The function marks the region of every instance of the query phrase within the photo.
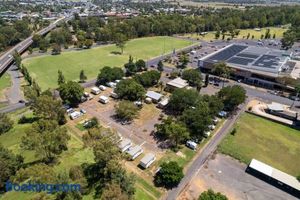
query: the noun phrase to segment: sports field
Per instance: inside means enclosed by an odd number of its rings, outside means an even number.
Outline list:
[[[243,37],[246,39],[249,32],[250,36],[249,39],[252,39],[252,35],[253,35],[255,40],[260,39],[262,34],[264,35],[266,32],[267,28],[263,28],[259,31],[252,29],[241,29],[239,35],[234,39],[243,39]],[[186,34],[183,36],[197,39],[204,40],[206,41],[215,40],[215,32],[209,32],[204,36],[202,36],[195,33],[191,34]],[[270,29],[271,38],[273,38],[273,34],[275,34],[275,38],[281,38],[283,37],[283,33],[288,30],[287,28],[277,27],[271,27],[267,29]],[[225,38],[226,39],[230,37],[228,34]],[[221,35],[219,39],[222,39],[222,35]]]
[[[27,66],[30,73],[37,81],[42,88],[42,89],[53,88],[57,87],[57,71],[61,70],[67,80],[79,80],[79,74],[81,70],[84,70],[89,80],[96,78],[101,68],[105,66],[113,66],[122,67],[128,60],[129,55],[132,55],[134,59],[145,59],[145,60],[171,52],[175,49],[179,49],[193,44],[191,41],[184,40],[171,37],[146,37],[148,38],[143,38],[132,40],[127,43],[123,55],[119,54],[120,50],[114,45],[109,45],[97,48],[70,52],[66,52],[56,56],[49,55],[45,56],[30,58],[23,61],[24,65]]]
[[[234,135],[228,134],[219,147],[219,151],[225,154],[227,154],[245,163],[250,163],[251,159],[254,158],[292,175],[296,176],[300,175],[300,161],[299,157],[300,153],[300,131],[268,120],[263,118],[258,117],[251,114],[244,113],[235,125],[237,131]]]

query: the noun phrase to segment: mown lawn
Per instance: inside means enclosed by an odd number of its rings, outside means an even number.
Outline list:
[[[128,60],[129,55],[132,55],[134,59],[143,59],[147,60],[154,57],[171,52],[175,49],[179,49],[191,45],[191,41],[184,40],[171,37],[149,37],[145,38],[135,39],[128,42],[122,55],[119,54],[120,50],[114,45],[109,45],[92,49],[68,52],[65,52],[60,55],[52,56],[52,55],[30,58],[23,61],[24,64],[28,69],[32,77],[37,80],[38,84],[44,89],[57,87],[57,71],[61,70],[67,80],[79,80],[79,74],[81,70],[84,70],[89,80],[96,78],[101,68],[105,66],[113,66],[122,67]]]
[[[299,157],[300,153],[300,131],[250,114],[244,113],[235,125],[237,131],[234,135],[228,134],[218,148],[220,152],[227,154],[247,164],[254,158],[292,175],[296,176],[300,174],[300,161]]]
[[[259,31],[257,31],[253,29],[241,29],[239,35],[234,39],[243,39],[244,36],[245,40],[249,32],[250,34],[250,38],[248,39],[252,39],[252,35],[253,35],[255,40],[260,39],[262,34],[264,35],[266,32],[267,28],[263,28]],[[183,36],[187,37],[204,40],[206,41],[215,40],[215,32],[209,32],[204,36],[202,36],[195,33],[191,34],[186,34]],[[275,34],[276,38],[282,38],[285,31],[287,31],[287,28],[277,27],[272,27],[268,28],[270,29],[271,38],[273,38],[273,34]],[[226,36],[225,39],[226,39],[231,36]],[[221,35],[219,39],[222,39],[222,35]]]

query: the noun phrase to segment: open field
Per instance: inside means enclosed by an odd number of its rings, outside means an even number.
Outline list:
[[[256,39],[260,39],[262,34],[265,34],[267,28],[263,28],[259,31],[257,31],[253,29],[242,29],[241,28],[240,33],[235,39],[242,39],[247,37],[248,33],[250,33],[250,35],[249,39],[251,39],[253,34],[255,40]],[[209,32],[204,36],[202,36],[195,33],[191,34],[185,34],[184,37],[188,37],[196,39],[204,40],[206,41],[215,40],[215,32]],[[287,31],[287,28],[277,27],[272,27],[268,28],[270,29],[271,38],[273,38],[273,34],[275,34],[276,38],[282,38],[285,31]],[[229,36],[225,36],[225,39],[229,38],[231,36],[227,35]],[[222,35],[221,35],[219,39],[222,39]]]
[[[219,147],[219,151],[225,154],[227,154],[247,164],[254,158],[270,165],[292,175],[296,176],[300,174],[300,167],[299,169],[300,161],[299,157],[300,151],[300,131],[250,114],[247,113],[241,116],[241,117],[235,126],[237,131],[234,135],[228,134]]]
[[[67,80],[79,80],[79,74],[81,70],[84,70],[89,80],[96,78],[101,68],[105,66],[113,66],[122,67],[128,60],[129,55],[132,55],[134,59],[143,59],[147,60],[154,57],[171,52],[175,49],[179,49],[191,45],[193,42],[170,37],[146,37],[148,38],[143,38],[132,40],[127,43],[123,55],[119,54],[120,50],[114,45],[107,45],[102,47],[84,50],[69,52],[65,52],[60,55],[53,56],[51,55],[36,57],[23,60],[24,65],[28,67],[29,72],[31,73],[32,77],[36,79],[42,89],[53,88],[57,87],[57,71],[61,70]]]

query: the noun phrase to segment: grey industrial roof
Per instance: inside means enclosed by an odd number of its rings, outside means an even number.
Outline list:
[[[207,62],[213,63],[222,62],[222,61],[227,62],[230,66],[252,70],[277,74],[279,73],[288,60],[288,57],[286,51],[278,50],[265,47],[251,46],[240,44],[232,44],[225,47],[214,53],[203,58],[202,61]]]
[[[151,153],[146,154],[143,158],[142,158],[140,162],[146,164],[153,160],[155,157],[155,155]]]
[[[159,93],[153,91],[149,91],[146,93],[146,97],[148,97],[152,99],[157,100],[157,101],[160,100],[163,95],[162,95]]]
[[[253,158],[249,166],[249,167],[266,175],[291,187],[300,191],[300,182],[294,177],[290,175],[272,167]]]

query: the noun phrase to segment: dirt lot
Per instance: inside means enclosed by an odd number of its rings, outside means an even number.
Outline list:
[[[198,173],[193,179],[189,185],[181,195],[178,199],[182,200],[191,199],[197,199],[200,193],[210,188],[216,191],[220,192],[224,194],[231,200],[270,200],[268,199],[277,200],[296,200],[296,198],[257,178],[245,172],[246,166],[233,159],[228,156],[217,154],[214,159],[208,160],[204,167],[200,169]]]
[[[158,122],[159,115],[162,111],[155,107],[157,106],[154,104],[144,104],[144,105],[140,112],[138,119],[134,120],[130,125],[121,125],[121,123],[116,121],[114,117],[114,107],[118,101],[108,96],[112,90],[112,89],[108,87],[106,91],[102,91],[99,95],[94,95],[94,98],[91,100],[83,103],[78,107],[85,109],[87,112],[85,116],[70,122],[74,125],[87,118],[97,117],[99,120],[101,125],[105,127],[110,127],[117,131],[125,138],[129,138],[137,145],[143,144],[143,148],[147,148],[145,150],[151,151],[154,153],[161,153],[162,151],[154,139],[151,135],[151,131],[155,130],[154,129],[154,125]],[[109,103],[105,104],[98,102],[99,98],[102,95],[109,97]],[[91,90],[87,89],[85,90],[88,92]]]

